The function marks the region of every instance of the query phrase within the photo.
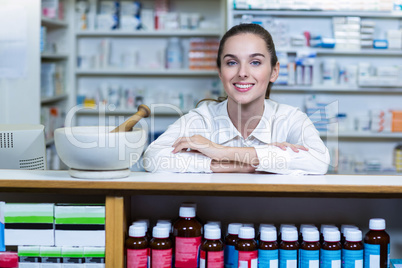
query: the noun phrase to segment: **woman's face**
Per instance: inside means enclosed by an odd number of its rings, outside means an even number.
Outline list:
[[[227,39],[222,52],[221,59],[221,67],[219,71],[219,75],[225,90],[228,96],[228,101],[233,101],[238,104],[244,105],[249,104],[256,104],[264,101],[267,88],[269,82],[273,82],[277,79],[279,71],[279,62],[273,68],[271,65],[271,58],[265,42],[260,36],[250,33],[246,33],[233,36]]]

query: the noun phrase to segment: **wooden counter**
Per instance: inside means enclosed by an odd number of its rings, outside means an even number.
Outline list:
[[[101,195],[105,197],[106,213],[106,267],[113,268],[124,267],[124,240],[127,229],[127,219],[130,203],[130,196],[138,194],[183,195],[248,196],[286,196],[331,197],[383,197],[402,198],[402,176],[382,176],[350,175],[296,176],[261,174],[191,174],[151,173],[133,172],[128,178],[111,180],[87,180],[71,178],[66,171],[36,171],[14,170],[0,170],[0,191],[5,192],[61,193],[70,194]]]

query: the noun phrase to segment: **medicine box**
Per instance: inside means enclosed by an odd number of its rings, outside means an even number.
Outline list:
[[[61,250],[62,258],[62,268],[84,268],[85,266],[84,261],[85,263],[84,254],[84,248],[82,247],[69,247],[65,246],[67,247],[62,247],[62,252]]]
[[[84,247],[84,248],[85,268],[105,268],[105,247]]]
[[[19,268],[39,268],[41,267],[40,254],[40,246],[18,246],[18,250]]]
[[[62,249],[61,247],[51,246],[53,247],[45,246],[41,246],[40,248],[41,268],[61,268],[62,266],[62,255],[61,253]]]
[[[60,204],[55,205],[55,246],[105,246],[105,207],[102,205],[82,205]]]
[[[5,203],[5,244],[17,246],[22,245],[35,245],[54,246],[54,204],[35,204],[13,203]]]

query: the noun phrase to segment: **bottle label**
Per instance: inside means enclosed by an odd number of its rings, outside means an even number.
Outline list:
[[[340,268],[341,266],[341,250],[327,250],[321,249],[320,252],[320,268]]]
[[[225,268],[237,268],[238,264],[238,252],[233,245],[226,245],[224,251],[224,260]]]
[[[300,257],[300,268],[319,268],[319,261],[320,263],[319,254],[319,250],[308,250],[300,249],[299,253]]]
[[[201,236],[197,237],[189,237],[191,238],[176,237],[175,242],[175,267],[180,268],[193,268],[198,266],[199,250],[201,243]]]
[[[148,249],[127,249],[127,268],[147,268],[148,266]]]
[[[208,252],[201,250],[200,257],[200,268],[223,268],[224,266],[224,251],[208,251]]]
[[[298,260],[297,253],[299,251],[295,250],[286,250],[280,249],[279,252],[279,267],[282,268],[297,268],[297,258]]]
[[[258,266],[258,251],[256,250],[254,251],[239,251],[238,254],[238,268],[257,268]]]
[[[172,260],[172,249],[158,250],[152,249],[151,252],[151,267],[154,268],[171,268]]]
[[[279,251],[278,249],[274,250],[263,250],[259,249],[258,252],[258,267],[261,268],[278,268]]]
[[[345,268],[363,268],[363,250],[348,250],[344,249],[342,252],[342,267]]]
[[[376,244],[370,244],[364,243],[364,267],[375,268],[379,268],[380,266],[380,245]],[[389,267],[389,263],[390,259],[389,257],[390,253],[390,244],[388,244],[387,247],[388,252],[387,257],[387,267]]]

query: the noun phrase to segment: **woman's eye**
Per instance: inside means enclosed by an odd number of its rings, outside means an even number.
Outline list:
[[[252,61],[251,64],[255,66],[259,66],[261,63],[258,61]]]
[[[236,64],[236,62],[234,61],[231,61],[227,62],[228,67],[229,66],[232,66]]]

